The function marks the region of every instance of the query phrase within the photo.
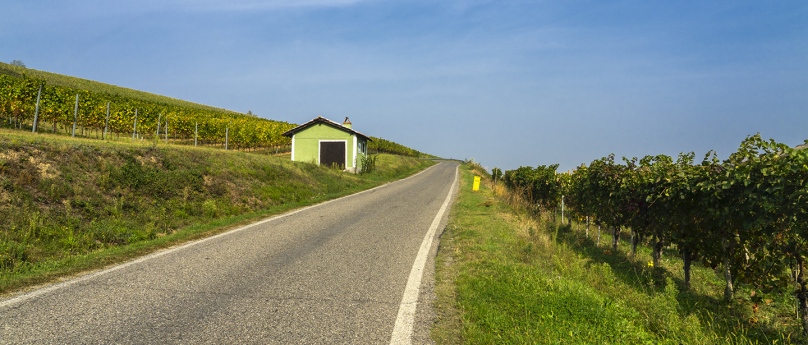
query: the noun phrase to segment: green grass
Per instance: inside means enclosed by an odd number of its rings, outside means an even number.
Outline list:
[[[291,162],[287,156],[273,156],[215,149],[137,142],[76,139],[57,135],[24,133],[0,129],[0,267],[0,292],[8,292],[51,281],[57,278],[123,261],[166,247],[213,234],[272,215],[373,187],[409,175],[435,163],[406,157],[379,155],[376,173],[356,175],[311,164]]]
[[[595,228],[588,238],[582,226],[559,225],[540,219],[517,203],[509,202],[500,185],[494,194],[490,183],[483,183],[480,193],[470,192],[473,178],[468,165],[463,165],[460,188],[436,261],[436,307],[439,317],[431,336],[440,344],[732,344],[803,343],[793,313],[793,296],[781,296],[753,311],[748,296],[728,303],[721,300],[721,277],[710,268],[693,267],[693,289],[684,291],[680,261],[673,250],[666,251],[661,267],[649,267],[650,249],[642,246],[636,259],[627,257],[628,244],[623,242],[618,253],[610,253],[611,236],[602,233],[600,248],[594,242]],[[749,296],[750,290],[742,290],[737,294]]]

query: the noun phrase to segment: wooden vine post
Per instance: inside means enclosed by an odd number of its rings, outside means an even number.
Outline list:
[[[158,121],[155,136],[157,141],[159,142],[159,133],[161,122],[161,112],[158,116]]]
[[[107,102],[106,107],[106,115],[104,131],[103,135],[103,139],[106,140],[108,139],[108,129],[110,113],[110,102]]]
[[[132,140],[134,141],[136,138],[137,129],[137,125],[138,109],[136,109],[135,112],[135,114],[133,128],[133,133]]]
[[[32,131],[32,133],[36,133],[37,123],[39,110],[40,106],[40,102],[42,87],[42,85],[40,85],[37,96],[36,104],[35,109],[35,114],[33,122]]]
[[[76,97],[74,109],[74,120],[72,130],[72,137],[75,137],[76,127],[77,120],[78,104],[79,99],[79,95],[77,92]]]

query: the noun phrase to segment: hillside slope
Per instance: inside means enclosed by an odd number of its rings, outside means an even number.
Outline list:
[[[76,135],[101,137],[104,130],[118,135],[155,139],[160,132],[186,144],[195,143],[211,146],[231,146],[239,150],[253,150],[261,148],[275,148],[291,145],[291,140],[280,135],[297,125],[283,121],[266,119],[222,109],[89,80],[0,63],[0,116],[7,119],[0,126],[31,130],[34,126],[37,100],[41,95],[41,100],[36,118],[38,131],[73,135],[77,131]],[[388,140],[374,137],[368,148],[373,151],[420,157],[421,152]]]
[[[291,162],[287,156],[274,157],[249,153],[177,146],[110,142],[42,134],[35,135],[0,129],[0,228],[5,229],[0,236],[0,292],[48,280],[54,277],[120,260],[197,236],[199,232],[210,233],[229,223],[252,220],[285,210],[351,193],[411,174],[432,164],[433,162],[398,156],[379,155],[376,173],[355,175],[307,163]]]
[[[246,115],[238,112],[183,100],[132,89],[91,80],[44,71],[37,70],[8,64],[0,62],[0,75],[7,75],[15,78],[32,77],[46,80],[48,84],[93,92],[124,96],[129,98],[152,103],[157,103],[189,108]]]

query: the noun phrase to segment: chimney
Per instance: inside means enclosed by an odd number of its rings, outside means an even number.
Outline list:
[[[346,117],[342,125],[345,127],[350,128],[352,128],[352,126],[351,122],[350,122],[348,117]]]

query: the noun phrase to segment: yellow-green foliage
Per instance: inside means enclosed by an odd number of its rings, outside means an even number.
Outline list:
[[[209,111],[222,112],[245,115],[237,112],[182,100],[127,88],[90,80],[22,67],[8,64],[0,62],[0,75],[6,75],[18,78],[23,78],[23,76],[44,80],[51,86],[60,86],[73,89],[113,95],[118,95],[146,102],[157,103]]]
[[[420,157],[423,155],[427,157],[433,157],[435,156],[426,155],[416,150],[407,147],[397,143],[387,140],[375,137],[371,137],[371,141],[368,142],[368,148],[371,152],[382,153],[389,153],[393,154],[410,156],[415,157]]]

